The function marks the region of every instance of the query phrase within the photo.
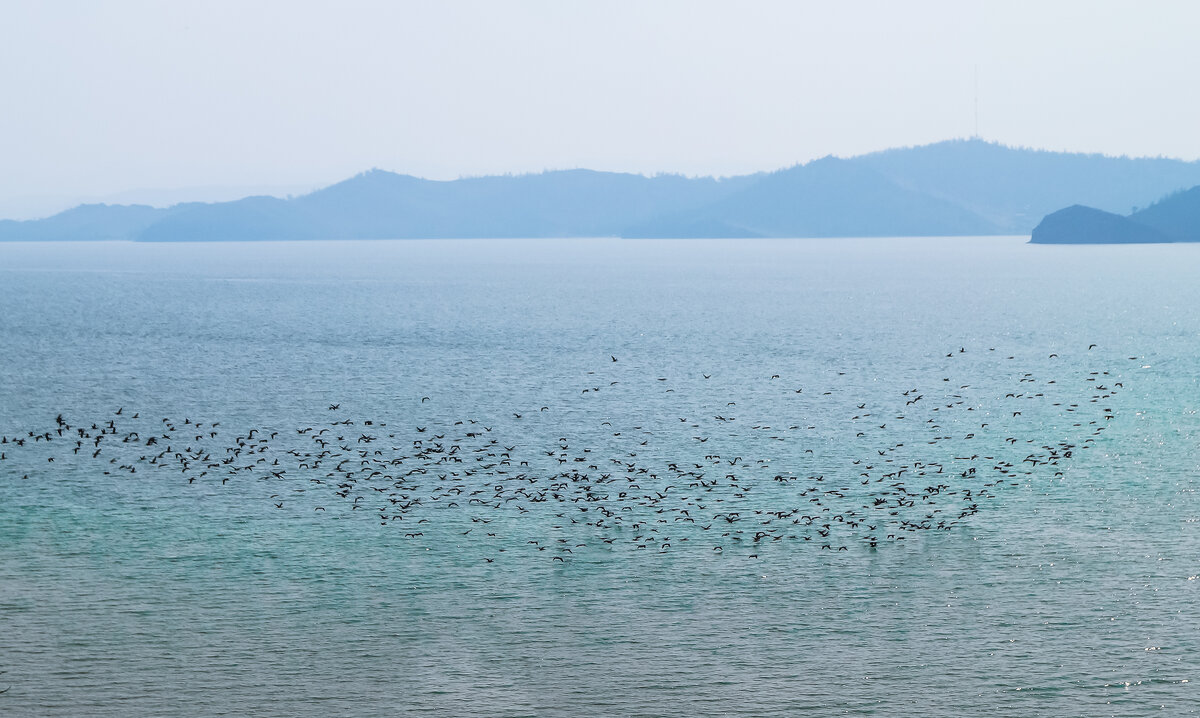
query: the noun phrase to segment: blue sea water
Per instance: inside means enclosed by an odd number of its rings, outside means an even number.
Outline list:
[[[734,715],[1125,716],[1194,714],[1200,702],[1200,429],[1195,412],[1200,400],[1200,246],[1060,247],[1027,245],[1022,237],[757,241],[544,240],[167,244],[106,243],[0,244],[0,559],[0,714],[18,716],[241,715]],[[174,446],[161,465],[144,440],[152,435]],[[72,435],[81,426],[91,433],[79,454]],[[57,415],[74,428],[58,437]]]

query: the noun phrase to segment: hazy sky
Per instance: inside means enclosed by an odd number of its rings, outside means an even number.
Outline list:
[[[138,189],[194,187],[304,187],[327,184],[373,166],[433,178],[578,167],[651,173],[728,174],[776,168],[830,154],[843,155],[972,135],[975,130],[975,76],[978,71],[979,134],[1013,145],[1121,154],[1200,158],[1200,42],[1200,3],[1190,2],[736,2],[493,2],[252,2],[72,2],[0,0],[0,217],[27,214],[49,203]]]

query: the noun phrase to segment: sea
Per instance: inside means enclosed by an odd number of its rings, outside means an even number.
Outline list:
[[[756,240],[571,239],[213,243],[4,243],[0,258],[0,716],[28,716],[1180,716],[1200,713],[1200,245],[1033,246],[1023,237]]]

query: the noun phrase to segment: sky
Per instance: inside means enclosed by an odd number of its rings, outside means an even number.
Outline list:
[[[255,1],[170,2],[0,0],[0,217],[40,217],[81,201],[212,201],[258,192],[301,193],[375,167],[435,179],[582,167],[649,174],[728,175],[780,168],[827,155],[843,156],[975,135],[1009,145],[1122,155],[1200,159],[1200,93],[1193,91],[1200,72],[1200,2],[908,0],[904,2],[514,1],[363,2]]]

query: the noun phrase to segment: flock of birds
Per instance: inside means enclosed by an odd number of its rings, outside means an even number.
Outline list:
[[[423,423],[347,415],[338,402],[313,412],[324,420],[299,427],[229,426],[227,421],[172,418],[119,406],[101,419],[78,420],[60,414],[47,424],[0,435],[0,475],[6,480],[48,482],[76,470],[119,480],[174,482],[181,493],[199,487],[264,500],[261,510],[282,517],[363,517],[419,543],[455,539],[488,564],[507,552],[532,551],[564,564],[596,549],[667,553],[684,549],[757,558],[774,545],[795,544],[833,552],[869,550],[960,526],[1008,488],[1063,476],[1073,457],[1093,446],[1115,414],[1110,401],[1123,387],[1120,377],[1098,368],[1053,377],[1005,368],[1003,376],[989,376],[986,388],[931,375],[925,385],[870,392],[871,400],[854,399],[849,389],[796,386],[777,374],[763,374],[760,390],[777,394],[773,403],[791,413],[792,420],[769,422],[741,418],[744,400],[712,390],[689,402],[653,402],[654,412],[640,413],[637,399],[623,400],[629,418],[608,417],[589,428],[554,418],[561,406],[514,407],[509,416],[432,419],[433,397],[422,397],[409,416],[427,416]],[[616,386],[617,356],[611,356],[578,393],[580,403]],[[648,377],[634,390],[636,396],[675,391],[666,377]],[[945,355],[951,361],[968,350],[960,348]],[[712,387],[704,373],[693,383]]]

